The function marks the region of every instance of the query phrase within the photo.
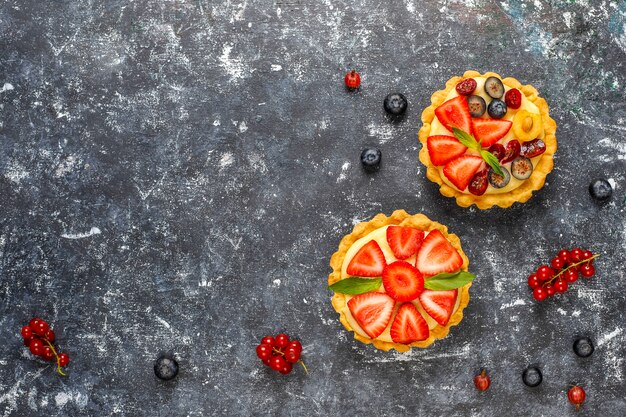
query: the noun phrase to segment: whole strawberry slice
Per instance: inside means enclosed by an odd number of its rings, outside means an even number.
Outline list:
[[[419,297],[420,302],[425,311],[440,325],[445,326],[448,322],[453,310],[458,294],[458,290],[437,291],[425,290]]]
[[[391,327],[390,332],[392,340],[396,343],[406,344],[427,339],[430,333],[428,325],[426,321],[412,303],[404,303],[398,310]]]
[[[372,240],[363,246],[355,255],[350,262],[346,271],[349,275],[367,277],[377,277],[382,275],[383,270],[386,265],[386,261],[383,253],[380,247],[376,241]]]
[[[440,122],[451,132],[453,127],[456,127],[468,133],[472,134],[472,125],[471,120],[472,120],[467,101],[467,98],[463,96],[459,96],[445,102],[435,109],[435,113]]]
[[[481,157],[473,155],[462,155],[451,161],[446,164],[443,170],[445,177],[460,190],[465,190],[476,172],[480,169],[483,164],[483,160]]]
[[[457,251],[443,235],[439,230],[432,230],[426,237],[417,255],[416,264],[417,269],[425,276],[432,276],[444,272],[454,272],[460,269],[463,263],[463,260]]]
[[[386,231],[386,235],[387,241],[396,258],[402,260],[406,259],[417,253],[417,251],[423,242],[424,236],[424,231],[409,227],[389,226]]]
[[[444,165],[450,161],[463,154],[467,151],[467,147],[459,142],[455,137],[446,135],[436,135],[427,137],[427,146],[431,162],[435,165]]]
[[[421,273],[414,266],[407,262],[403,261],[396,261],[386,266],[382,275],[382,282],[386,292],[390,296],[395,300],[401,302],[410,301],[416,299],[424,289],[424,280]]]
[[[355,296],[349,300],[347,304],[352,315],[363,330],[373,339],[381,335],[386,328],[391,318],[395,304],[394,300],[386,294],[378,292],[370,292]]]
[[[474,136],[481,144],[482,148],[487,148],[496,143],[505,136],[506,136],[512,126],[512,122],[507,120],[501,120],[476,118],[472,120]]]

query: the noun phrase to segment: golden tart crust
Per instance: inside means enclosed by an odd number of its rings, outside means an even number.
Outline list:
[[[368,221],[357,224],[351,233],[345,236],[341,241],[337,250],[330,259],[330,265],[333,271],[328,278],[328,286],[341,280],[342,267],[346,254],[354,242],[375,230],[388,225],[396,225],[416,228],[424,231],[439,230],[459,253],[463,260],[461,268],[464,272],[468,270],[469,260],[462,249],[460,239],[454,234],[448,233],[447,227],[437,222],[431,220],[423,214],[410,215],[405,210],[397,210],[389,217],[381,213]],[[400,352],[408,351],[412,347],[425,348],[432,344],[435,340],[443,338],[449,333],[451,327],[459,324],[463,317],[463,309],[468,305],[470,298],[469,291],[470,283],[459,289],[459,304],[457,309],[451,316],[446,326],[436,325],[436,327],[430,330],[430,335],[428,339],[407,345],[368,338],[357,333],[352,327],[343,312],[346,306],[346,296],[336,292],[332,298],[332,304],[335,310],[340,316],[340,321],[348,331],[353,331],[355,339],[367,344],[372,344],[377,348],[384,351],[394,349]]]
[[[488,209],[494,206],[505,208],[510,207],[514,202],[524,203],[530,199],[533,192],[541,189],[545,183],[546,176],[553,170],[553,156],[557,149],[556,130],[556,123],[549,115],[549,108],[545,99],[541,98],[537,90],[531,85],[522,85],[517,79],[509,77],[502,79],[498,74],[491,72],[483,74],[472,70],[464,72],[463,77],[456,76],[451,78],[447,81],[445,90],[436,91],[431,97],[431,105],[424,110],[421,117],[423,125],[420,129],[418,135],[422,148],[419,153],[419,159],[427,168],[427,178],[440,185],[440,193],[447,197],[455,197],[458,205],[462,207],[468,207],[474,204],[480,209]],[[471,194],[466,194],[446,184],[436,166],[431,162],[427,147],[427,139],[430,134],[432,123],[435,117],[435,109],[443,103],[448,95],[461,79],[476,77],[489,77],[494,76],[500,78],[505,86],[519,89],[530,101],[536,105],[540,112],[545,134],[544,141],[546,145],[546,150],[529,178],[524,181],[522,185],[508,192],[499,194],[485,194],[478,196]]]

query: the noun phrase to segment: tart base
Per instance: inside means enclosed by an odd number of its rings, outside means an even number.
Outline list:
[[[409,215],[405,210],[397,210],[389,217],[381,213],[377,215],[369,221],[357,224],[351,233],[345,236],[341,241],[337,251],[331,256],[330,265],[333,271],[328,278],[328,285],[332,285],[341,279],[342,266],[347,252],[354,242],[379,228],[389,225],[397,225],[417,228],[426,231],[439,230],[459,253],[463,259],[462,270],[468,271],[469,260],[463,251],[458,236],[448,233],[446,226],[431,220],[423,214]],[[404,353],[413,347],[422,348],[430,346],[435,340],[443,338],[449,333],[451,327],[459,324],[463,317],[463,309],[468,305],[470,297],[469,292],[470,283],[459,289],[459,305],[457,309],[451,316],[446,326],[438,325],[430,331],[430,335],[428,339],[407,345],[368,338],[357,333],[349,323],[343,311],[346,306],[345,294],[335,293],[332,299],[332,304],[335,310],[340,316],[340,321],[348,331],[354,332],[354,338],[364,343],[373,345],[378,349],[385,351],[393,349]]]
[[[458,205],[462,207],[468,207],[474,204],[483,211],[497,205],[502,208],[509,208],[514,202],[524,203],[530,199],[534,191],[538,191],[545,185],[546,176],[553,170],[553,156],[557,149],[556,130],[556,123],[549,115],[549,108],[547,102],[538,95],[538,91],[531,85],[523,85],[516,79],[511,77],[502,79],[498,74],[491,72],[481,74],[476,71],[466,71],[462,77],[454,76],[447,81],[445,90],[436,91],[431,97],[431,105],[424,110],[421,117],[423,125],[420,129],[418,135],[422,148],[419,153],[419,159],[427,168],[427,178],[440,185],[440,193],[447,197],[454,197]],[[528,99],[537,106],[540,111],[545,133],[544,141],[546,145],[546,149],[530,177],[521,185],[507,193],[497,194],[485,194],[481,196],[476,196],[472,194],[466,194],[446,184],[436,166],[431,162],[427,147],[427,139],[430,134],[432,123],[435,117],[435,109],[443,103],[448,95],[462,79],[474,77],[488,77],[493,76],[500,78],[507,87],[519,89]]]

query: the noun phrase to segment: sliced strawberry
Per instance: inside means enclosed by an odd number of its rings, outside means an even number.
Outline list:
[[[350,262],[347,268],[347,273],[352,276],[373,277],[381,276],[386,263],[384,255],[380,247],[376,241],[372,240],[363,246],[355,255]]]
[[[386,328],[391,318],[395,304],[394,300],[386,294],[378,292],[370,292],[355,296],[349,300],[347,304],[352,315],[363,330],[372,338],[378,337]]]
[[[438,323],[443,326],[447,324],[452,312],[457,298],[458,290],[437,291],[425,290],[419,297],[420,302],[425,311]]]
[[[404,303],[398,310],[391,327],[390,332],[392,340],[396,343],[406,344],[427,339],[430,333],[428,325],[426,321],[412,303]]]
[[[448,179],[453,184],[460,190],[465,190],[470,182],[473,176],[483,164],[483,160],[481,157],[473,155],[462,155],[446,164],[443,170],[444,174]]]
[[[413,300],[417,298],[424,288],[424,281],[421,273],[414,266],[407,262],[403,261],[395,261],[384,268],[382,276],[382,282],[387,294],[397,301],[403,302]]]
[[[424,231],[409,227],[389,226],[386,231],[387,242],[397,259],[403,260],[408,258],[415,254],[423,242],[424,236]]]
[[[426,237],[417,255],[416,264],[417,269],[425,276],[432,276],[442,272],[455,272],[462,266],[463,260],[457,251],[443,235],[439,230],[432,230]]]
[[[482,148],[489,148],[492,144],[496,143],[505,136],[507,135],[512,126],[512,122],[507,120],[500,120],[490,119],[476,118],[472,120],[474,136],[481,144]]]
[[[458,96],[445,102],[435,109],[435,113],[440,122],[451,132],[453,127],[456,127],[468,133],[472,133],[471,117],[466,97],[462,96]]]
[[[467,147],[459,142],[455,137],[446,135],[435,135],[427,137],[427,146],[431,162],[435,165],[445,165],[445,164],[466,152]]]

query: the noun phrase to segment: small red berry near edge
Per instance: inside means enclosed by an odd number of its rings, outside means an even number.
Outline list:
[[[540,287],[533,289],[533,296],[537,301],[541,301],[545,300],[548,296],[547,290],[541,287]]]
[[[584,264],[580,269],[580,273],[583,277],[587,278],[591,278],[595,273],[595,269],[593,265],[589,264]]]
[[[283,333],[277,335],[275,339],[277,348],[282,349],[286,348],[289,343],[289,337],[285,334],[281,334]]]
[[[32,325],[30,326],[34,332],[36,334],[40,336],[44,336],[49,329],[49,327],[48,323],[42,320],[38,320],[35,324],[34,328]]]
[[[54,331],[50,329],[45,333],[44,338],[48,340],[48,341],[52,343],[55,339],[55,335]]]
[[[538,278],[536,274],[533,274],[529,276],[528,280],[528,284],[531,289],[533,289],[537,288],[541,286],[541,282]]]
[[[258,357],[262,360],[270,359],[272,355],[272,346],[271,346],[267,344],[261,344],[257,346],[256,351]]]
[[[29,348],[32,354],[36,356],[40,356],[43,352],[44,346],[43,342],[39,339],[38,338],[34,338],[30,340]]]
[[[491,382],[489,377],[485,369],[483,369],[480,374],[475,376],[474,379],[474,383],[476,387],[479,391],[486,391],[489,387]]]
[[[24,326],[23,328],[22,326],[21,333],[22,337],[26,340],[28,340],[33,337],[33,332],[30,326]]]
[[[553,277],[554,275],[554,270],[548,266],[546,265],[545,265],[538,267],[536,275],[540,281],[545,281]]]
[[[360,86],[361,82],[361,79],[359,73],[354,70],[350,70],[346,75],[344,79],[345,84],[347,88],[352,89],[356,89]]]
[[[586,396],[585,390],[579,386],[574,386],[569,389],[568,394],[568,398],[569,402],[575,405],[578,411],[583,403],[584,403]]]
[[[260,344],[266,344],[270,346],[270,347],[274,347],[275,345],[275,340],[273,337],[269,336],[265,336],[261,341]]]
[[[70,358],[68,354],[64,352],[58,355],[58,364],[62,367],[64,367],[68,365],[70,361]]]

